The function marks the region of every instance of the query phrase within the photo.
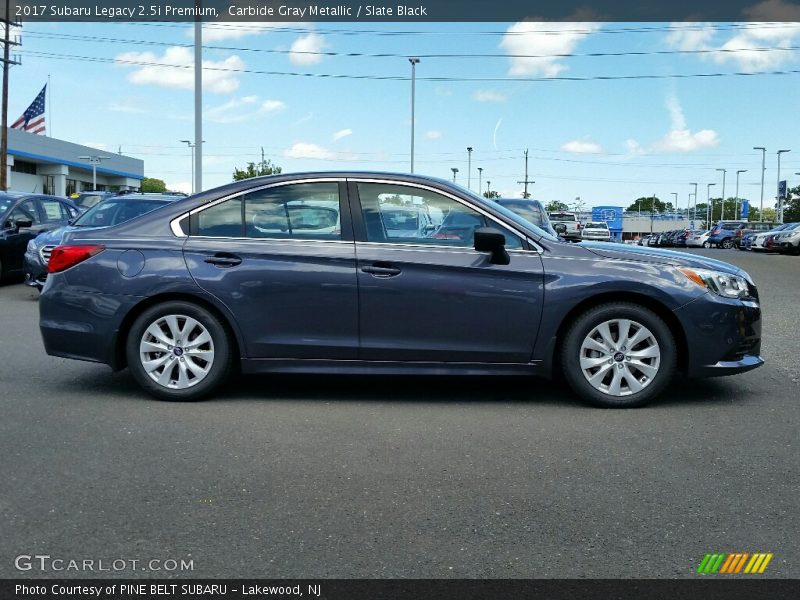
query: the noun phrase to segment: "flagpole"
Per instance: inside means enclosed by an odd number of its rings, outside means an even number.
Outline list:
[[[49,137],[53,137],[52,134],[52,125],[53,121],[52,112],[52,98],[51,77],[48,73],[47,86],[48,94],[47,107],[48,105],[47,112],[48,119],[50,122],[49,129]],[[45,135],[48,135],[48,130],[46,127]]]

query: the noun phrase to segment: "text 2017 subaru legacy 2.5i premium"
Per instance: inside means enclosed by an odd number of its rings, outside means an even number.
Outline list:
[[[659,395],[678,369],[692,376],[734,375],[760,366],[761,315],[757,290],[748,274],[730,264],[688,254],[601,243],[566,244],[499,205],[442,180],[412,175],[350,172],[280,175],[235,183],[177,201],[125,223],[104,229],[71,232],[51,254],[47,281],[40,300],[40,326],[46,350],[51,355],[105,363],[118,370],[127,366],[140,386],[162,400],[192,400],[207,396],[221,385],[235,366],[245,373],[284,372],[322,373],[562,375],[576,393],[591,404],[613,407],[639,406]],[[384,214],[402,207],[427,213],[430,225],[396,237],[386,225]],[[446,227],[456,221],[470,226]]]

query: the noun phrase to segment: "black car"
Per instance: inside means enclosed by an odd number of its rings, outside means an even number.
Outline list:
[[[41,233],[67,224],[69,220],[77,216],[79,211],[75,205],[67,199],[54,196],[38,194],[19,194],[6,192],[0,194],[0,267],[0,281],[12,275],[21,274],[23,267],[23,259],[28,242]]]
[[[235,367],[243,372],[347,373],[563,376],[576,393],[596,406],[637,407],[660,395],[678,369],[690,376],[712,376],[739,373],[760,367],[761,315],[757,289],[749,275],[733,265],[699,256],[605,243],[567,244],[505,208],[450,182],[416,175],[355,172],[291,173],[245,180],[180,200],[117,226],[72,231],[50,256],[48,277],[39,302],[41,335],[49,355],[106,363],[117,370],[126,366],[143,389],[164,400],[196,400],[217,390]],[[397,211],[399,201],[442,219],[439,229],[388,230],[383,213]],[[335,223],[321,215],[336,211]]]
[[[42,233],[28,242],[24,258],[25,284],[41,290],[46,279],[49,259],[51,251],[61,243],[66,234],[77,229],[105,227],[117,225],[158,208],[181,197],[171,194],[153,194],[129,193],[121,196],[110,196],[90,208],[69,224]]]

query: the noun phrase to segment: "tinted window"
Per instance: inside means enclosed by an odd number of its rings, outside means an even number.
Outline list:
[[[199,213],[197,235],[216,237],[253,237],[257,238],[341,240],[340,208],[337,182],[288,185],[261,190],[220,203]]]
[[[506,247],[510,249],[522,249],[521,239],[466,205],[437,193],[408,186],[385,184],[359,183],[358,188],[364,222],[368,241],[373,242],[426,244],[474,247],[474,229],[488,226],[502,231],[506,238]]]
[[[608,229],[607,225],[603,223],[593,223],[589,222],[591,223],[586,223],[585,228],[588,229]],[[675,232],[670,232],[673,233]]]
[[[94,206],[106,197],[106,195],[98,194],[81,194],[78,198],[74,200],[77,205],[83,209],[87,209]]]
[[[329,183],[313,183],[290,185],[266,189],[249,194],[244,197],[244,215],[247,237],[340,240],[341,236],[340,211],[338,189],[338,182]]]
[[[516,213],[528,221],[540,227],[544,228],[549,226],[549,223],[545,213],[540,207],[533,203],[515,202],[502,202],[501,205]]]
[[[551,220],[566,221],[576,221],[576,218],[574,214],[563,213],[557,212],[553,212],[549,214]]]
[[[42,200],[41,203],[47,222],[61,222],[69,219],[68,213],[61,203],[56,200]]]

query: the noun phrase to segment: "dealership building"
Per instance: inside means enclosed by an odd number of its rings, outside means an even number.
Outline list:
[[[51,194],[62,196],[93,189],[93,164],[87,157],[95,159],[97,190],[139,190],[143,176],[145,163],[141,160],[45,136],[8,128],[8,189],[22,192]]]

